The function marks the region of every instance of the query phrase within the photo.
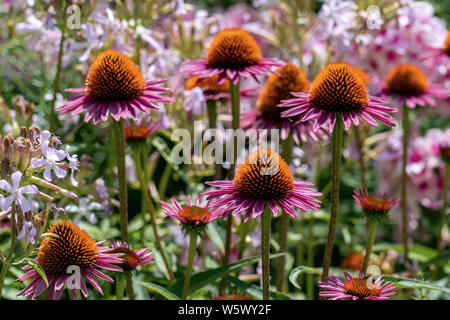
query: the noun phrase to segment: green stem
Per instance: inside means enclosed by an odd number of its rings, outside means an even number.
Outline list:
[[[114,130],[116,143],[117,161],[118,170],[119,188],[120,212],[120,229],[121,233],[122,241],[129,242],[128,237],[128,219],[127,196],[127,182],[126,178],[125,155],[125,145],[124,128],[123,119],[120,119],[120,121],[114,121]]]
[[[297,234],[301,235],[301,239],[298,243],[296,250],[296,265],[300,266],[304,265],[305,255],[304,248],[305,250],[303,234],[304,234],[304,229],[303,220],[301,220],[297,222]],[[304,276],[303,274],[299,274],[297,278],[297,282],[300,287],[303,287],[303,282]]]
[[[332,168],[331,184],[332,182],[331,191],[331,207],[329,228],[324,258],[322,276],[323,280],[327,276],[330,268],[335,234],[339,204],[340,169],[342,148],[343,132],[343,125],[340,114],[338,112],[334,129],[332,135],[332,141],[331,145],[332,149]]]
[[[163,247],[159,234],[156,219],[156,213],[151,199],[147,181],[145,177],[145,173],[142,167],[142,158],[141,154],[143,149],[144,148],[136,147],[134,151],[134,158],[136,167],[136,171],[139,179],[142,194],[148,210],[149,210],[151,219],[151,223],[156,242],[157,247],[163,259],[168,275],[169,280],[172,281],[174,280],[174,276]]]
[[[124,274],[118,274],[116,280],[116,299],[119,300],[123,300],[124,294],[125,276]]]
[[[367,184],[366,183],[366,168],[364,160],[363,143],[360,130],[358,126],[353,126],[352,130],[355,136],[355,138],[359,154],[359,160],[358,158],[359,166],[361,183],[363,188],[366,188]]]
[[[314,248],[315,248],[313,228],[314,224],[314,218],[311,214],[308,223],[308,230],[307,253],[307,267],[314,267]],[[315,183],[316,188],[319,188],[320,177],[321,161],[323,145],[322,146],[322,141],[319,141],[318,150],[315,168],[314,185]],[[313,300],[314,296],[314,276],[311,274],[306,274],[306,296],[308,300]]]
[[[136,300],[136,299],[133,286],[132,281],[131,279],[126,279],[126,283],[127,293],[130,301],[131,300]]]
[[[11,212],[11,237],[10,248],[8,254],[3,263],[0,275],[0,298],[1,300],[4,283],[9,266],[11,263],[13,256],[15,247],[16,239],[16,211],[15,202],[12,203]]]
[[[445,171],[445,175],[443,189],[443,206],[441,211],[439,227],[438,235],[438,239],[437,246],[438,256],[440,256],[442,249],[442,242],[444,235],[444,231],[446,223],[447,212],[448,206],[448,192],[450,176],[450,164],[446,164]]]
[[[158,191],[160,199],[164,199],[165,197],[167,187],[172,170],[172,165],[169,163],[167,163],[162,175],[158,189]]]
[[[409,137],[409,107],[405,105],[403,107],[402,125],[403,123],[403,143],[402,166],[402,176],[401,193],[402,215],[402,232],[404,251],[404,255],[405,263],[409,262],[408,261],[408,242],[407,227],[408,223],[407,210],[407,175],[406,171],[407,161],[408,141]]]
[[[185,279],[183,287],[182,300],[186,300],[188,295],[189,290],[190,280],[192,272],[193,263],[196,251],[197,243],[197,235],[191,232],[190,237],[190,241],[188,255],[188,262],[186,270]]]
[[[365,275],[369,264],[373,246],[375,239],[376,232],[378,223],[377,221],[369,220],[368,222],[369,226],[368,237],[365,255],[364,259],[362,271]]]
[[[287,237],[289,226],[290,219],[288,215],[285,213],[281,215],[279,222],[279,244],[281,253],[287,253]],[[294,143],[292,134],[289,134],[286,140],[282,140],[282,154],[283,158],[289,166],[292,162],[293,152],[293,147]],[[282,291],[285,283],[285,272],[286,256],[284,255],[279,258],[279,262],[278,267],[276,278],[277,288],[278,291]]]
[[[308,231],[307,254],[307,266],[309,267],[313,267],[314,261],[314,236],[313,232],[314,220],[313,216],[311,215],[308,222]],[[306,277],[306,296],[308,300],[313,300],[314,292],[314,279],[312,274],[307,274]]]
[[[207,110],[209,123],[209,127],[212,129],[217,128],[217,110],[216,101],[213,99],[208,99],[206,102],[207,106]]]
[[[138,26],[139,16],[140,11],[141,13],[141,1],[139,0],[134,0],[134,17],[135,23],[134,27],[136,36],[135,38],[136,44],[136,56],[135,58],[136,64],[140,69],[140,56],[141,40],[139,34],[138,36],[136,31]]]
[[[59,51],[57,61],[57,68],[54,81],[53,84],[53,95],[51,104],[49,124],[49,128],[51,132],[55,132],[56,126],[56,116],[55,107],[57,96],[59,89],[60,76],[62,67],[62,58],[64,50],[65,32],[64,26],[61,30],[61,37],[59,47]]]
[[[239,88],[240,86],[239,82],[235,85],[231,79],[230,81],[230,91],[232,110],[232,128],[234,133],[239,128],[240,118],[240,92]],[[225,246],[225,250],[222,265],[228,265],[230,253],[231,249],[231,238],[232,232],[231,232],[233,221],[233,216],[230,214],[227,219],[226,233]],[[237,137],[238,136],[234,135],[233,144],[234,151],[233,152],[233,161],[230,166],[228,176],[230,180],[234,179],[235,170],[237,159]],[[224,277],[221,282],[220,289],[221,292],[224,291],[226,284],[226,280]]]
[[[217,127],[217,108],[216,101],[213,99],[208,99],[206,102],[207,106],[207,110],[209,123],[209,128],[212,129],[216,129]],[[220,180],[221,178],[221,172],[222,168],[221,164],[217,163],[213,166],[215,167],[214,180]]]
[[[262,280],[263,300],[270,300],[270,263],[269,259],[270,251],[271,222],[272,213],[269,206],[266,204],[263,212],[261,218],[261,237],[262,271]]]

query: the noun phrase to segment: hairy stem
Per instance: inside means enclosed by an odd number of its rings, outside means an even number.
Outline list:
[[[367,270],[369,264],[373,246],[375,239],[376,232],[378,223],[377,221],[370,220],[368,221],[369,227],[368,236],[366,250],[364,259],[362,272],[365,274]]]
[[[406,171],[407,161],[408,143],[409,137],[409,107],[405,105],[403,107],[402,123],[403,127],[403,143],[402,166],[401,194],[402,218],[402,234],[404,251],[404,255],[405,263],[409,262],[408,261],[408,241],[407,228],[408,224],[407,209],[407,175]]]
[[[263,212],[261,218],[261,237],[262,271],[262,280],[263,300],[270,300],[270,263],[269,259],[270,251],[271,222],[272,213],[269,206],[266,204]]]
[[[281,215],[279,222],[279,240],[280,252],[285,253],[287,252],[287,237],[289,226],[290,219],[288,215],[285,213]],[[283,291],[284,284],[286,283],[285,278],[285,272],[286,256],[284,255],[279,258],[278,268],[276,277],[277,289],[279,291]],[[289,166],[292,162],[293,143],[293,137],[290,133],[286,140],[282,141],[282,154],[283,158]]]
[[[314,261],[314,236],[313,232],[314,220],[313,216],[311,215],[308,222],[308,231],[307,254],[307,266],[309,267],[313,267]],[[314,296],[314,279],[312,274],[307,274],[306,277],[306,294],[307,300],[313,300]]]
[[[230,79],[230,90],[232,110],[232,128],[234,132],[239,129],[240,117],[240,98],[239,81],[236,85]],[[229,259],[231,248],[231,238],[232,232],[231,232],[233,221],[233,216],[230,214],[227,219],[226,233],[225,246],[225,250],[222,263],[223,265],[227,265],[229,263]],[[228,176],[231,181],[234,177],[237,158],[237,137],[238,136],[234,135],[233,144],[233,162],[231,163],[229,172]],[[220,289],[221,293],[225,289],[226,285],[226,280],[224,277],[221,282]]]
[[[206,103],[207,103],[207,108],[209,124],[209,128],[212,129],[217,129],[217,108],[216,101],[212,99],[208,99]],[[221,178],[221,174],[222,166],[219,162],[214,165],[215,170],[214,173],[214,180],[220,180]]]
[[[189,290],[190,280],[192,272],[193,263],[196,251],[197,243],[197,237],[198,236],[193,233],[190,234],[190,239],[188,255],[188,262],[186,270],[184,285],[183,284],[182,300],[186,300],[188,295]]]
[[[150,197],[150,193],[145,173],[141,162],[143,158],[141,154],[143,149],[138,147],[139,148],[135,148],[134,156],[135,160],[136,170],[140,183],[142,193],[147,207],[150,213],[151,223],[156,242],[157,247],[160,252],[166,268],[168,275],[169,280],[172,281],[174,280],[174,276],[166,255],[164,251],[160,236],[159,235],[158,228],[156,220],[156,213],[152,201]]]
[[[118,171],[119,189],[120,211],[120,228],[122,241],[128,242],[128,218],[127,195],[127,182],[126,178],[125,155],[125,144],[124,129],[123,118],[119,121],[114,121],[114,130],[116,143],[117,161]]]
[[[360,176],[362,187],[364,188],[367,186],[366,181],[366,168],[364,160],[363,142],[362,139],[360,130],[358,126],[353,126],[352,130],[355,136],[355,138],[359,155],[358,161],[359,163]]]
[[[343,125],[340,114],[337,114],[335,126],[332,135],[332,141],[331,145],[332,149],[332,163],[331,184],[332,182],[331,191],[331,207],[329,228],[324,258],[322,276],[323,280],[328,274],[331,263],[337,219],[339,204],[340,169],[342,148],[343,132]]]

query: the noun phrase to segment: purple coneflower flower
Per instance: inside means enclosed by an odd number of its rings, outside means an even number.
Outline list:
[[[132,124],[128,119],[125,121],[124,130],[125,139],[128,141],[143,141],[149,136],[157,131],[161,128],[160,121],[156,121],[149,119],[141,118],[140,120]]]
[[[386,77],[385,83],[382,89],[381,95],[386,98],[391,97],[393,102],[399,107],[403,106],[405,103],[409,108],[413,109],[417,106],[427,106],[425,105],[435,106],[436,102],[434,98],[448,98],[448,92],[439,86],[434,84],[430,84],[424,72],[415,65],[407,64],[401,64],[396,66],[390,71]]]
[[[434,67],[438,65],[445,65],[448,72],[450,61],[450,30],[448,30],[447,35],[441,48],[437,48],[433,47],[426,48],[425,52],[421,56],[425,61],[426,64],[431,67]]]
[[[199,226],[203,226],[221,217],[223,213],[221,210],[208,210],[209,206],[209,202],[202,198],[197,196],[193,203],[189,195],[187,198],[187,206],[181,206],[179,202],[175,199],[171,200],[173,206],[163,201],[160,201],[162,208],[163,213],[183,223],[183,225],[196,227]]]
[[[160,108],[154,103],[173,103],[172,98],[160,94],[170,92],[172,90],[158,86],[163,80],[145,81],[141,73],[135,63],[126,55],[114,50],[108,50],[99,54],[91,66],[87,75],[85,88],[67,89],[66,92],[79,93],[83,95],[72,98],[58,109],[61,114],[72,113],[72,115],[79,114],[86,111],[85,122],[89,122],[92,118],[95,125],[99,120],[106,121],[110,114],[117,122],[121,118],[126,118],[130,117],[136,120],[136,114],[138,110],[147,114],[151,110]]]
[[[186,61],[183,65],[181,71],[191,76],[197,76],[200,78],[218,76],[217,83],[222,85],[228,77],[236,85],[241,77],[247,78],[252,77],[257,81],[256,76],[267,72],[271,72],[271,67],[280,65],[275,59],[262,57],[260,49],[257,43],[249,33],[239,28],[227,28],[220,31],[214,38],[209,47],[206,57],[202,59]]]
[[[320,201],[314,198],[322,194],[311,188],[314,184],[307,182],[299,181],[295,181],[289,167],[279,154],[269,149],[259,149],[247,157],[244,163],[239,166],[233,181],[228,180],[208,182],[206,184],[219,188],[218,190],[210,191],[203,193],[209,197],[222,197],[213,201],[212,206],[219,207],[224,206],[224,212],[236,214],[246,211],[245,222],[251,217],[256,218],[263,212],[266,202],[275,218],[278,214],[278,205],[285,213],[297,219],[298,214],[292,207],[302,210],[318,210],[320,206]]]
[[[291,92],[307,92],[310,86],[308,79],[301,68],[292,63],[288,63],[282,67],[276,69],[276,73],[269,76],[265,85],[257,100],[256,109],[243,113],[241,117],[241,127],[245,129],[265,129],[269,130],[273,129],[277,129],[281,130],[281,138],[284,140],[288,138],[289,133],[292,133],[295,143],[298,144],[302,141],[306,141],[309,138],[316,141],[325,136],[324,132],[320,131],[316,133],[312,130],[312,122],[308,121],[295,124],[298,117],[286,118],[281,117],[281,109],[276,106],[282,101],[292,97]]]
[[[150,248],[146,248],[137,250],[131,250],[127,242],[123,242],[119,240],[115,241],[111,241],[111,245],[112,249],[107,253],[114,253],[112,254],[118,253],[122,254],[121,259],[122,257],[123,261],[119,266],[125,271],[130,271],[135,269],[139,266],[151,262],[153,254],[150,250]]]
[[[391,209],[393,207],[400,201],[396,198],[389,199],[387,195],[377,195],[375,192],[373,195],[369,195],[367,188],[362,188],[360,189],[355,189],[353,197],[355,201],[363,210],[367,215],[374,217],[379,217],[383,216],[388,213]]]
[[[359,125],[359,117],[373,126],[378,125],[374,118],[390,126],[394,125],[393,118],[386,112],[396,112],[397,110],[393,108],[387,107],[385,102],[381,99],[377,97],[369,96],[363,77],[351,66],[345,63],[330,63],[316,77],[307,93],[301,92],[292,93],[296,98],[286,100],[278,106],[284,108],[290,108],[281,113],[281,117],[289,117],[298,116],[297,123],[315,119],[313,126],[313,131],[317,131],[322,127],[329,123],[330,132],[332,132],[338,115],[342,118],[345,130],[348,130],[352,124]]]
[[[105,241],[100,242],[96,242],[90,237],[88,233],[69,221],[64,221],[60,220],[52,224],[48,231],[49,235],[42,242],[35,262],[39,264],[44,271],[49,284],[49,291],[48,298],[52,300],[59,300],[64,290],[66,282],[74,297],[78,299],[77,289],[80,289],[84,297],[88,297],[88,291],[82,274],[99,293],[104,294],[95,277],[114,283],[114,280],[97,269],[101,268],[107,270],[118,272],[122,272],[122,269],[114,264],[120,264],[124,261],[120,258],[121,253],[113,254],[107,252],[112,249],[101,244]],[[23,282],[30,279],[29,284],[17,295],[23,295],[30,299],[34,299],[43,293],[47,288],[45,281],[41,276],[30,264],[22,268],[24,270],[32,269],[16,280]],[[75,281],[69,281],[74,275]],[[77,269],[82,273],[77,275]]]
[[[357,300],[388,300],[390,296],[395,295],[395,286],[391,281],[383,282],[382,275],[374,282],[367,278],[365,278],[363,272],[360,272],[358,278],[354,278],[348,273],[344,272],[345,279],[333,276],[328,276],[326,281],[319,281],[319,285],[322,289],[326,289],[328,291],[323,291],[318,294],[322,297],[327,297],[332,299],[330,300],[344,300],[348,299]]]

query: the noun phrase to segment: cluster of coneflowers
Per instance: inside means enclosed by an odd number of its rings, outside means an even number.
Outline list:
[[[331,207],[328,236],[324,255],[320,296],[336,299],[386,299],[395,293],[395,285],[381,278],[371,281],[366,273],[378,224],[399,200],[371,193],[364,187],[355,191],[354,198],[365,214],[369,228],[366,250],[358,278],[345,273],[344,279],[329,275],[339,209],[340,170],[344,132],[364,122],[372,126],[383,125],[394,126],[395,122],[391,114],[403,105],[404,152],[406,157],[408,130],[408,108],[434,104],[433,97],[442,98],[448,95],[447,91],[430,84],[422,71],[411,65],[399,65],[388,74],[381,97],[370,96],[367,87],[370,78],[361,70],[347,63],[337,62],[326,65],[311,83],[301,68],[292,62],[284,63],[271,58],[264,58],[256,41],[249,33],[239,28],[228,28],[220,31],[213,39],[204,58],[185,62],[181,70],[188,77],[186,89],[197,87],[203,91],[207,100],[210,128],[217,128],[217,99],[229,99],[231,103],[232,128],[280,129],[282,142],[281,155],[269,148],[260,148],[250,154],[241,165],[236,164],[237,151],[226,180],[222,180],[216,166],[215,181],[205,182],[212,188],[199,196],[189,195],[185,204],[173,199],[160,202],[163,214],[180,221],[183,232],[189,236],[188,259],[181,298],[188,298],[191,277],[198,239],[209,223],[218,219],[228,219],[223,264],[229,263],[231,228],[234,215],[243,215],[244,223],[251,219],[261,219],[262,290],[264,299],[270,299],[270,258],[271,218],[281,216],[280,223],[289,224],[289,217],[296,219],[304,212],[319,211],[321,193],[314,188],[314,183],[296,180],[291,171],[293,145],[307,140],[318,143],[329,138],[332,154],[331,175]],[[69,154],[69,146],[62,149],[59,140],[47,131],[40,132],[37,128],[23,129],[20,138],[5,137],[0,147],[2,166],[0,187],[5,193],[0,200],[2,215],[10,215],[13,233],[10,254],[4,259],[0,280],[2,287],[8,266],[13,260],[16,225],[19,239],[25,238],[33,244],[43,237],[34,262],[24,267],[27,272],[17,280],[30,283],[19,293],[33,300],[48,290],[48,299],[59,299],[67,285],[71,297],[88,296],[85,278],[98,292],[104,293],[96,278],[111,282],[115,280],[98,269],[116,272],[117,298],[123,298],[127,280],[127,296],[133,297],[133,288],[126,273],[153,259],[149,249],[131,250],[128,244],[128,217],[125,161],[126,143],[131,146],[141,190],[149,212],[158,250],[167,269],[170,281],[175,280],[158,232],[156,220],[157,211],[150,197],[143,142],[158,129],[159,124],[148,117],[150,111],[159,110],[158,104],[172,104],[171,90],[163,86],[164,80],[146,81],[138,67],[127,55],[115,50],[106,50],[99,54],[90,67],[84,87],[65,91],[76,94],[58,109],[61,114],[85,114],[84,122],[111,121],[115,137],[119,187],[121,239],[106,245],[104,241],[97,242],[85,231],[68,220],[57,220],[43,233],[47,217],[32,214],[33,201],[51,203],[53,196],[39,191],[38,186],[75,199],[76,194],[55,185],[69,174],[72,185],[77,186],[74,175],[78,165],[77,157]],[[240,114],[240,97],[247,95],[239,87],[244,80],[270,74],[259,96],[254,110]],[[75,287],[68,284],[69,268],[78,266],[83,276]],[[406,183],[403,179],[402,202],[406,197]],[[284,260],[280,261],[279,269],[284,271]],[[286,240],[287,230],[280,235]],[[404,252],[407,258],[407,241]],[[382,98],[392,98],[389,103]]]

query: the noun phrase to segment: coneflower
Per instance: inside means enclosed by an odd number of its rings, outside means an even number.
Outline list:
[[[149,136],[156,132],[160,129],[160,122],[149,119],[141,118],[139,121],[131,122],[127,118],[125,122],[124,132],[125,138],[131,147],[133,154],[133,158],[142,195],[146,204],[146,208],[150,213],[151,224],[155,238],[157,247],[164,262],[170,282],[174,279],[173,272],[169,263],[159,234],[157,221],[156,218],[156,210],[150,196],[150,191],[148,185],[148,181],[152,178],[148,176],[148,170],[145,169],[148,161],[148,150],[146,140]],[[146,212],[144,212],[142,217],[143,225],[147,225]]]
[[[319,281],[319,285],[321,288],[326,290],[319,293],[320,297],[327,297],[333,300],[388,300],[391,296],[396,294],[395,289],[395,285],[388,281],[387,282],[383,281],[383,275],[379,276],[375,282],[368,278],[365,278],[363,272],[361,271],[358,277],[353,278],[350,274],[344,272],[344,279],[333,276],[327,276],[327,281]]]
[[[128,56],[115,50],[106,50],[98,55],[89,69],[84,88],[68,89],[67,92],[78,93],[82,95],[70,99],[58,109],[61,114],[71,113],[72,115],[81,113],[86,111],[85,121],[89,122],[92,118],[94,124],[101,120],[106,121],[111,116],[114,120],[114,130],[116,146],[119,188],[120,212],[121,219],[120,228],[123,241],[128,241],[128,217],[125,163],[125,148],[124,125],[123,119],[130,118],[137,120],[137,111],[148,113],[152,110],[157,110],[158,106],[154,103],[172,103],[174,99],[160,94],[171,92],[171,90],[158,85],[166,80],[145,81],[138,67]]]
[[[218,83],[223,84],[228,77],[235,85],[239,82],[240,77],[248,78],[252,77],[256,79],[256,76],[264,74],[271,71],[271,67],[280,65],[275,59],[269,58],[263,58],[259,46],[252,36],[244,30],[239,28],[228,28],[222,30],[215,36],[210,45],[207,54],[203,59],[197,60],[191,60],[184,63],[181,71],[193,76],[199,76],[199,78],[218,76]]]
[[[136,270],[137,267],[144,264],[149,263],[152,261],[153,254],[150,250],[150,248],[146,248],[137,250],[132,250],[127,243],[119,240],[115,241],[110,240],[111,248],[107,253],[116,254],[121,254],[122,261],[123,262],[117,265],[123,269],[123,274],[119,274],[116,285],[117,285],[116,290],[117,290],[116,294],[119,300],[123,299],[124,283],[125,277]]]
[[[382,98],[389,98],[396,106],[401,107],[405,105],[413,110],[417,106],[435,106],[436,104],[435,98],[444,98],[448,97],[448,92],[440,86],[430,82],[424,72],[416,66],[411,64],[401,64],[394,67],[387,75],[385,81],[381,94]]]
[[[282,140],[286,140],[291,133],[295,143],[298,144],[302,141],[309,139],[316,141],[325,136],[322,130],[316,133],[312,129],[312,123],[307,121],[295,124],[298,117],[286,118],[281,117],[281,112],[284,111],[276,106],[282,101],[293,97],[291,92],[308,92],[310,84],[306,76],[301,68],[292,63],[289,63],[275,70],[276,74],[269,75],[266,83],[258,98],[255,109],[242,114],[241,121],[241,127],[245,129],[280,129]]]
[[[400,64],[393,68],[386,77],[384,86],[382,90],[382,95],[391,99],[393,103],[397,104],[399,107],[403,106],[402,113],[403,139],[402,172],[401,197],[402,207],[402,228],[404,252],[405,261],[408,261],[408,243],[407,228],[408,222],[406,202],[407,196],[407,175],[406,171],[410,121],[409,118],[409,108],[414,109],[417,105],[422,106],[430,105],[434,107],[435,103],[434,98],[443,98],[448,97],[448,93],[436,85],[430,84],[424,72],[415,65],[407,64]]]
[[[100,242],[96,242],[90,237],[88,233],[69,221],[63,221],[61,220],[53,223],[48,230],[48,236],[45,237],[40,246],[37,258],[35,260],[40,266],[44,272],[48,282],[49,293],[48,298],[52,300],[59,300],[65,288],[66,283],[75,269],[70,268],[79,268],[80,272],[99,293],[104,293],[96,279],[96,277],[109,282],[115,281],[98,270],[99,268],[118,272],[124,271],[118,265],[122,264],[121,253],[109,253],[110,248],[102,245],[104,241]],[[21,269],[30,270],[17,280],[23,282],[30,279],[30,283],[18,294],[26,296],[29,299],[33,299],[41,295],[47,288],[45,280],[30,264]],[[77,289],[80,289],[83,296],[88,297],[88,291],[84,279],[80,277],[75,279],[75,285],[72,283],[67,283],[69,288],[75,299],[78,299]]]
[[[341,266],[340,264],[341,269],[347,269],[357,271],[361,270],[363,268],[364,260],[364,254],[354,251],[350,251],[344,258],[341,262]]]
[[[315,198],[322,194],[311,188],[314,184],[306,182],[296,182],[288,166],[279,154],[269,149],[259,149],[248,156],[244,163],[240,165],[233,180],[207,182],[206,184],[219,188],[218,190],[204,192],[209,197],[220,197],[210,204],[215,207],[222,207],[227,214],[238,214],[246,211],[244,223],[250,218],[256,218],[262,214],[261,221],[261,229],[263,276],[263,299],[269,299],[269,279],[270,223],[272,214],[276,218],[280,207],[287,215],[296,218],[300,215],[294,209],[318,211],[321,202]]]
[[[131,122],[127,119],[125,120],[124,131],[125,139],[129,142],[138,142],[145,141],[150,135],[154,133],[160,129],[160,123],[151,119],[142,118],[135,122]]]
[[[181,206],[179,202],[175,199],[171,199],[172,205],[161,200],[162,212],[168,216],[181,222],[181,226],[184,233],[189,235],[189,239],[188,261],[182,295],[182,299],[187,299],[189,291],[190,281],[195,254],[197,246],[197,239],[199,235],[203,234],[208,223],[209,223],[223,216],[223,211],[218,209],[210,208],[210,203],[203,198],[197,196],[193,202],[190,196],[187,196],[187,206]]]
[[[363,266],[361,270],[364,274],[367,269],[369,263],[373,245],[375,238],[378,222],[386,217],[387,213],[400,201],[395,198],[390,199],[385,195],[378,195],[375,193],[372,195],[370,195],[365,187],[360,189],[355,189],[353,197],[354,197],[356,203],[362,208],[364,213],[366,216],[369,230],[367,243],[365,256]]]
[[[313,82],[308,92],[292,93],[297,98],[285,100],[279,107],[288,109],[282,112],[282,117],[298,116],[297,122],[302,122],[314,119],[313,130],[316,131],[323,126],[327,125],[332,133],[332,175],[331,208],[329,230],[325,253],[323,269],[323,277],[327,276],[331,261],[337,217],[339,196],[340,166],[340,161],[342,149],[343,129],[348,130],[352,123],[359,126],[359,117],[374,126],[378,126],[375,118],[388,125],[394,125],[393,118],[387,113],[397,111],[386,106],[384,101],[377,97],[369,96],[363,77],[353,67],[346,63],[331,63],[321,70]]]
[[[424,59],[425,64],[429,67],[435,68],[441,65],[447,66],[447,70],[450,62],[450,30],[448,30],[447,35],[442,44],[441,47],[430,47],[425,49],[423,54],[419,56]]]
[[[217,76],[217,84],[223,84],[229,78],[231,104],[232,124],[232,128],[235,132],[240,126],[240,78],[253,78],[258,81],[257,76],[271,72],[272,67],[281,65],[275,59],[262,57],[261,51],[255,39],[247,32],[240,28],[227,28],[222,30],[215,36],[210,45],[206,57],[200,60],[193,60],[185,62],[180,70],[191,77],[198,75],[199,79]],[[223,260],[224,265],[228,264],[231,244],[231,238],[232,216],[230,215],[227,222],[225,249]],[[234,154],[229,173],[229,178],[232,179],[234,175],[237,158],[237,137],[235,134],[234,139]],[[221,292],[225,287],[225,278],[223,278],[221,286]]]
[[[372,126],[378,125],[374,118],[387,125],[394,126],[394,120],[388,113],[396,112],[395,108],[387,107],[385,102],[381,99],[377,97],[369,96],[361,73],[355,70],[355,68],[345,63],[331,63],[324,68],[316,77],[307,93],[301,92],[292,94],[297,98],[289,99],[280,104],[279,107],[288,109],[282,112],[282,117],[286,117],[299,116],[297,122],[301,122],[314,119],[313,131],[317,131],[321,127],[328,123],[330,132],[332,132],[338,118],[342,119],[345,130],[349,129],[352,123],[357,126],[360,118],[364,120]]]
[[[124,54],[114,50],[106,50],[98,55],[91,66],[88,73],[84,87],[75,89],[66,89],[66,92],[83,94],[83,95],[72,98],[58,109],[61,114],[71,113],[72,115],[79,114],[86,111],[85,122],[92,120],[95,125],[100,120],[105,121],[111,116],[116,121],[127,118],[131,118],[137,121],[137,112],[140,111],[148,114],[150,110],[157,110],[160,108],[154,103],[172,103],[174,99],[160,94],[171,92],[171,90],[158,85],[166,81],[162,80],[145,81],[139,69],[136,65],[129,57]]]

